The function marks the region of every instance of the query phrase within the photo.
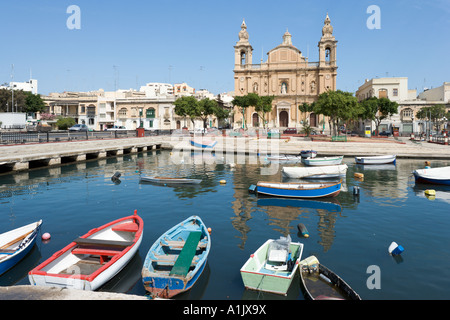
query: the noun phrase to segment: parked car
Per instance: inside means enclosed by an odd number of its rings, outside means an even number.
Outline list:
[[[386,131],[383,131],[378,135],[383,136],[387,136],[388,137],[392,135],[390,132]]]
[[[284,130],[283,133],[284,134],[297,134],[297,129],[295,128],[288,128]]]
[[[83,124],[76,124],[68,129],[70,130],[68,131],[75,131],[82,132],[87,131],[89,130],[87,125]]]
[[[110,128],[105,129],[108,131],[125,131],[127,130],[125,126],[114,126]]]

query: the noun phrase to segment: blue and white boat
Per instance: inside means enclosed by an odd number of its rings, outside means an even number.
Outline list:
[[[250,185],[249,191],[254,193],[277,197],[298,198],[313,198],[332,197],[336,196],[341,192],[342,180],[338,182],[328,182],[306,183],[287,183],[265,182],[258,182],[257,185]]]
[[[445,167],[431,168],[420,169],[414,170],[413,173],[415,178],[415,182],[418,183],[439,184],[440,185],[450,185],[450,166]]]
[[[201,140],[195,140],[191,139],[190,142],[191,145],[195,147],[204,148],[213,148],[217,143],[217,141],[212,141],[200,139]]]
[[[156,240],[149,250],[146,257],[142,271],[142,275],[143,285],[153,298],[170,298],[176,295],[191,289],[202,273],[206,265],[208,255],[210,251],[211,241],[209,232],[202,220],[197,216],[192,216],[171,228]]]
[[[35,243],[37,235],[40,229],[43,220],[38,221],[13,230],[0,234],[0,275],[4,273],[10,269],[26,256]]]

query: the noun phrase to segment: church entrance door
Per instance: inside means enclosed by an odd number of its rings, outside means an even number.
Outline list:
[[[289,116],[287,111],[281,111],[279,115],[279,123],[280,127],[288,127],[288,116]]]

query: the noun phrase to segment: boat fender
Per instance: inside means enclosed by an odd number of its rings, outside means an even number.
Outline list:
[[[431,189],[428,189],[424,191],[425,195],[430,196],[435,196],[436,194],[435,190]]]
[[[332,283],[332,281],[327,277],[323,274],[321,273],[319,276],[321,279],[328,283]]]
[[[364,174],[362,173],[355,173],[354,176],[355,178],[362,179],[364,178]]]
[[[52,236],[48,233],[44,233],[41,238],[45,241],[50,239],[51,237]]]
[[[220,184],[226,184],[226,180],[220,180]]]
[[[389,253],[394,256],[396,255],[400,255],[404,250],[404,249],[400,244],[399,246],[396,242],[392,242],[388,249]]]
[[[309,238],[309,233],[306,227],[303,223],[299,223],[297,226],[297,227],[299,231],[302,235],[302,236],[307,238],[308,236]]]
[[[211,234],[212,230],[210,227],[208,228],[207,229],[208,233]]]

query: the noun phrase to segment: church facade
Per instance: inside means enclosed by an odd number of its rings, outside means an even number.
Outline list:
[[[281,129],[289,127],[301,128],[306,119],[311,127],[322,128],[322,123],[323,116],[312,113],[305,114],[299,110],[298,106],[304,103],[311,103],[317,100],[320,94],[329,90],[336,91],[336,81],[337,71],[336,54],[337,42],[333,34],[333,28],[327,13],[322,30],[322,36],[318,44],[319,62],[309,62],[307,57],[303,56],[302,52],[292,44],[292,36],[288,31],[284,34],[282,43],[268,52],[267,61],[259,64],[253,64],[252,54],[253,49],[250,43],[245,21],[243,21],[239,35],[239,40],[234,47],[235,51],[234,81],[235,85],[235,96],[243,96],[249,93],[256,93],[260,96],[275,96],[272,105],[272,110],[266,117],[266,127],[271,128],[275,127]],[[264,127],[253,106],[246,109],[244,116],[235,106],[234,115],[234,127],[242,127],[244,120],[248,128],[255,127]]]

